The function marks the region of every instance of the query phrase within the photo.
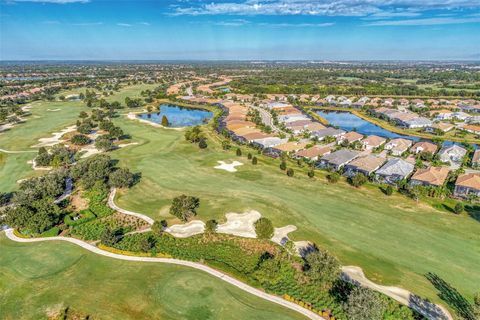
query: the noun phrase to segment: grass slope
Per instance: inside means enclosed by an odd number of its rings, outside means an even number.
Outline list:
[[[295,177],[289,178],[277,168],[280,162],[261,157],[257,166],[250,165],[246,157],[239,158],[234,155],[234,150],[228,152],[222,151],[216,136],[210,136],[208,150],[199,150],[197,146],[184,141],[183,132],[155,128],[120,117],[116,122],[141,144],[113,152],[114,157],[121,159],[120,163],[134,171],[142,172],[142,181],[126,193],[118,196],[117,203],[122,207],[147,214],[156,219],[170,218],[170,223],[175,222],[168,213],[168,206],[172,198],[183,193],[200,197],[201,205],[198,218],[205,220],[212,218],[222,220],[226,212],[242,212],[249,209],[255,209],[271,219],[276,227],[294,223],[300,229],[291,235],[296,240],[311,240],[335,253],[345,265],[360,265],[371,279],[386,284],[401,286],[438,301],[435,290],[423,275],[428,272],[437,273],[469,297],[478,290],[480,257],[480,223],[467,215],[456,216],[446,210],[440,211],[423,202],[418,203],[399,195],[388,197],[372,186],[356,189],[344,183],[331,185],[317,172],[318,177],[312,181],[296,168]],[[217,160],[238,160],[245,163],[236,174],[214,169]]]
[[[49,243],[21,244],[9,241],[2,232],[0,239],[2,257],[0,261],[0,310],[2,310],[2,319],[43,319],[49,310],[63,305],[89,315],[94,319],[247,319],[304,319],[301,315],[248,294],[233,286],[197,270],[178,266],[120,261],[96,255],[69,243]]]

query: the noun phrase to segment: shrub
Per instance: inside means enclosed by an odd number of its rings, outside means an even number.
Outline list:
[[[101,236],[101,243],[107,246],[113,246],[118,240],[117,232],[109,228],[106,228],[103,232]]]
[[[128,169],[124,168],[119,168],[110,174],[108,179],[111,186],[117,188],[127,188],[131,187],[134,183],[134,176]]]
[[[361,186],[367,182],[367,178],[364,174],[360,173],[358,173],[349,179],[349,183],[353,186],[357,188]]]
[[[161,125],[165,127],[168,127],[170,124],[167,117],[164,114],[161,120]]]
[[[200,139],[200,140],[198,145],[200,149],[204,149],[208,147],[208,146],[205,139],[204,138]]]
[[[259,218],[255,223],[255,231],[257,235],[258,238],[263,239],[270,239],[273,235],[274,230],[272,222],[268,219],[264,217]]]
[[[257,157],[254,156],[252,159],[252,165],[256,165],[258,162]]]
[[[315,175],[315,174],[313,169],[312,169],[308,171],[307,174],[309,178],[313,178]]]
[[[223,141],[222,142],[222,146],[223,150],[229,150],[231,147],[230,143],[228,142],[230,141],[225,141],[227,140]]]
[[[279,164],[281,165],[279,166],[281,170],[284,170],[282,171],[286,170],[287,166],[285,161],[283,161]]]
[[[386,186],[385,190],[385,194],[389,196],[391,196],[393,194],[394,190],[394,189],[391,185],[387,185],[389,186]]]
[[[247,157],[250,161],[252,159],[252,155],[253,154],[249,153],[248,152]]]
[[[294,176],[294,170],[292,168],[288,168],[286,172],[287,176],[292,177]]]
[[[107,135],[102,135],[95,140],[95,147],[100,150],[107,151],[113,150],[114,146],[112,142]]]
[[[379,295],[370,289],[363,287],[355,287],[351,292],[348,298],[346,306],[346,310],[348,315],[348,319],[357,320],[382,320],[386,307],[385,303],[379,296]]]
[[[207,221],[205,227],[205,232],[208,233],[215,233],[217,229],[218,224],[217,221],[212,219]]]
[[[464,210],[464,206],[461,202],[457,202],[454,208],[454,210],[455,214],[459,214],[463,212]]]
[[[153,233],[159,235],[163,233],[163,230],[164,228],[161,223],[162,222],[156,221],[155,220],[151,228],[151,229]]]
[[[237,148],[236,153],[237,156],[241,156],[242,154],[242,152],[240,148]]]
[[[327,175],[327,180],[331,183],[337,183],[340,179],[340,174],[336,172],[334,172]]]

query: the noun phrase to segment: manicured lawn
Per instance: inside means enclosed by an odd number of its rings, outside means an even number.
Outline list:
[[[254,208],[269,217],[277,227],[293,223],[300,229],[292,234],[293,240],[311,240],[335,253],[345,265],[360,265],[371,279],[385,284],[401,286],[438,301],[435,290],[423,276],[428,272],[436,273],[469,297],[477,290],[480,279],[480,223],[466,214],[457,216],[445,210],[439,210],[424,202],[416,202],[400,195],[387,197],[376,187],[372,186],[356,189],[344,183],[328,184],[319,170],[315,179],[311,180],[294,165],[295,177],[289,178],[278,169],[279,161],[260,156],[258,166],[250,165],[245,155],[239,159],[233,151],[222,151],[217,137],[210,134],[208,142],[209,146],[205,151],[184,141],[183,132],[156,128],[121,117],[115,121],[140,144],[112,152],[113,156],[121,160],[120,164],[142,173],[142,181],[127,192],[118,196],[117,204],[128,209],[145,213],[157,219],[169,219],[170,224],[175,222],[167,211],[172,198],[183,193],[197,196],[202,200],[198,218],[205,220],[212,218],[222,220],[226,212],[241,212]],[[214,169],[217,160],[238,160],[246,164],[234,173]]]
[[[20,244],[8,240],[2,232],[0,238],[1,255],[0,264],[0,308],[3,319],[43,319],[49,310],[54,310],[60,306],[69,307],[79,312],[90,315],[94,319],[251,319],[304,319],[301,315],[248,294],[233,286],[200,271],[188,268],[154,263],[142,263],[121,261],[96,255],[72,244],[60,242]]]

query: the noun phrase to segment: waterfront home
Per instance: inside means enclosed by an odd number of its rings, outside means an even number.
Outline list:
[[[379,169],[375,172],[375,177],[376,181],[390,184],[394,184],[401,180],[405,179],[412,173],[414,169],[414,165],[410,163],[398,158],[394,158],[389,160]]]
[[[380,168],[380,166],[384,163],[386,159],[382,158],[372,155],[365,156],[359,157],[346,164],[344,169],[346,177],[352,177],[358,173],[362,173],[366,176],[370,176],[373,172]]]
[[[439,157],[442,162],[448,162],[452,164],[457,164],[457,165],[461,164],[462,161],[467,152],[467,150],[457,145],[453,145],[449,146],[444,146],[439,152]]]
[[[342,168],[346,164],[354,159],[359,156],[359,152],[345,149],[341,149],[334,152],[323,156],[317,163],[317,166],[321,168],[326,168],[334,170],[338,170]]]
[[[460,127],[461,130],[478,135],[480,134],[480,125],[476,125],[468,124],[469,125],[464,125]]]
[[[299,151],[295,154],[296,158],[304,158],[309,160],[314,161],[318,160],[318,157],[322,157],[322,156],[330,153],[333,147],[327,146],[316,145],[310,148],[306,149],[304,149]]]
[[[467,105],[461,105],[459,106],[461,111],[465,112],[474,113],[480,113],[480,104],[475,105],[471,105],[465,104]]]
[[[403,121],[403,126],[406,126],[404,127],[412,129],[419,128],[423,128],[431,126],[433,123],[432,121],[424,117],[418,117]]]
[[[340,144],[346,141],[349,143],[354,143],[352,142],[360,141],[364,136],[354,131],[350,131],[343,135],[341,135],[338,137],[337,138],[337,144]]]
[[[480,149],[478,149],[474,152],[472,160],[472,167],[476,168],[480,168]]]
[[[455,184],[454,195],[458,197],[467,198],[473,196],[480,197],[480,173],[469,173],[465,174],[459,175],[457,179]]]
[[[427,152],[433,155],[435,154],[438,149],[438,147],[436,144],[426,141],[421,141],[416,143],[415,143],[410,150],[412,153],[417,154],[423,152]]]
[[[336,97],[333,95],[328,95],[324,100],[329,104],[335,104],[336,102]]]
[[[386,141],[386,139],[385,138],[374,135],[371,135],[362,140],[362,144],[364,149],[367,150],[371,150],[379,147],[385,143]]]
[[[442,109],[440,110],[433,110],[429,112],[429,115],[433,117],[434,117],[435,120],[448,120],[453,119],[454,115],[454,112],[450,110]]]
[[[312,136],[314,136],[318,138],[319,140],[323,140],[324,138],[328,136],[336,138],[346,133],[345,132],[345,131],[340,129],[336,129],[331,127],[327,127],[327,128],[320,130],[314,131],[312,132]]]
[[[395,101],[393,98],[386,98],[388,99],[384,99],[383,103],[381,104],[386,107],[390,107],[393,106],[393,105]]]
[[[436,187],[444,185],[447,178],[450,170],[445,167],[431,167],[423,169],[419,169],[415,172],[411,178],[410,183],[411,186],[434,186]]]
[[[242,138],[246,140],[248,142],[252,142],[255,140],[262,139],[270,137],[275,137],[271,134],[267,134],[263,132],[259,131],[254,131],[256,132],[253,132],[242,135]]]
[[[320,123],[318,122],[309,122],[311,123],[305,126],[305,130],[307,130],[311,132],[326,129],[326,127]]]
[[[412,141],[407,139],[401,138],[396,138],[385,144],[385,150],[389,150],[393,156],[400,156],[405,152],[406,152],[411,145],[412,145]]]
[[[298,111],[297,113],[292,113],[279,115],[278,118],[279,121],[287,123],[292,122],[304,120],[309,120],[309,118],[302,113]]]
[[[437,122],[439,123],[435,123],[425,128],[425,131],[429,133],[436,133],[440,131],[441,132],[447,132],[455,128],[454,124],[442,122]]]

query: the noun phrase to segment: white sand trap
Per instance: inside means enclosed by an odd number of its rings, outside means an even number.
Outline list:
[[[130,142],[132,143],[120,144],[117,146],[120,148],[122,148],[134,145],[138,145],[140,143],[136,142]]]
[[[313,243],[309,241],[295,241],[294,244],[298,255],[303,257],[310,252],[316,250],[313,248],[315,248]]]
[[[173,225],[169,227],[166,228],[165,231],[176,237],[180,238],[184,238],[203,233],[205,229],[205,224],[203,221],[197,220],[193,220],[185,224],[181,224]]]
[[[250,238],[256,238],[256,234],[254,224],[262,215],[257,211],[252,210],[241,214],[235,213],[226,213],[227,222],[223,224],[219,224],[217,227],[217,232]]]
[[[292,232],[298,229],[297,228],[297,227],[293,225],[287,225],[287,226],[279,228],[274,228],[274,234],[270,241],[272,241],[283,246],[289,240],[288,235],[288,233]]]
[[[48,112],[56,112],[62,110],[58,108],[56,109],[47,109]]]
[[[226,162],[222,161],[216,161],[220,164],[216,166],[213,168],[224,170],[230,172],[235,172],[238,170],[234,167],[243,165],[243,163],[236,161],[231,162],[233,163],[227,164]]]
[[[49,171],[53,169],[53,168],[49,166],[43,167],[45,166],[37,166],[35,159],[31,160],[26,162],[32,165],[32,169],[38,171]]]
[[[60,143],[64,141],[60,140],[63,135],[67,133],[72,132],[76,130],[76,125],[75,125],[67,127],[59,132],[56,132],[52,134],[53,136],[49,138],[40,138],[39,141],[41,142],[33,146],[34,147],[43,147],[52,146]]]
[[[90,145],[88,145],[80,149],[79,152],[83,152],[83,155],[82,153],[81,158],[87,158],[94,155],[101,153],[102,151],[98,149],[92,144]]]

